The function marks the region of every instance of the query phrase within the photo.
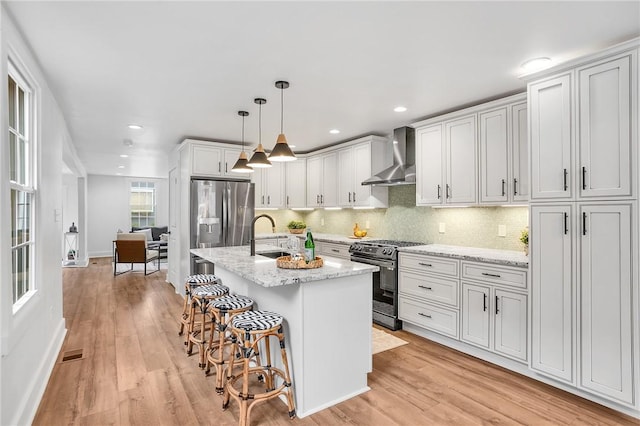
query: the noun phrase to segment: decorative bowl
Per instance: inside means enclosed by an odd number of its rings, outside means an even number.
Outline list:
[[[300,229],[295,229],[289,228],[289,232],[292,234],[303,234],[305,232],[306,228]]]
[[[316,256],[314,260],[313,260],[308,263],[306,263],[304,259],[295,260],[291,260],[291,256],[281,256],[276,259],[276,263],[277,267],[285,269],[311,269],[318,268],[323,266],[323,258]]]

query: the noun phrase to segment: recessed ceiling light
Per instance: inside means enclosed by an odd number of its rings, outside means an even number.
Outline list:
[[[128,128],[136,130],[139,130],[143,128],[144,127],[138,124],[130,124],[129,123]]]
[[[291,148],[295,148],[297,146],[295,145],[289,144],[290,149]]]
[[[394,111],[397,112],[403,112],[407,111],[407,108],[403,106],[398,106],[394,108]]]
[[[123,158],[127,158],[130,157],[126,154],[121,154],[120,157]]]
[[[339,134],[340,132],[341,131],[337,129],[333,129],[329,131],[329,133],[334,134]]]
[[[118,169],[123,169],[126,167],[124,165],[120,165],[119,164]]]
[[[529,72],[535,71],[550,67],[552,63],[551,59],[547,57],[536,57],[538,58],[533,58],[522,63],[521,67],[524,71]]]

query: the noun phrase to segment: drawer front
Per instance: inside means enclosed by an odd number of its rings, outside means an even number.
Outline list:
[[[401,296],[399,299],[399,318],[404,321],[408,322],[455,339],[459,339],[459,334],[458,313],[448,309],[439,307],[426,303],[419,302]]]
[[[408,294],[428,300],[458,307],[458,281],[451,279],[436,276],[427,274],[421,274],[404,271],[400,271],[399,276],[399,292]]]
[[[322,253],[328,256],[330,256],[348,259],[350,258],[349,245],[336,243],[322,242]]]
[[[441,274],[454,277],[458,277],[458,268],[459,262],[458,260],[448,259],[430,256],[417,255],[404,253],[399,253],[399,264],[400,268],[410,268],[416,270]]]
[[[511,269],[493,265],[462,262],[462,277],[493,284],[498,284],[518,288],[527,288],[527,274],[526,270]]]

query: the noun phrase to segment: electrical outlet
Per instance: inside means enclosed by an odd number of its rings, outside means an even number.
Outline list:
[[[368,219],[365,223],[365,229],[369,229],[370,227],[370,222]]]
[[[444,234],[445,232],[445,223],[439,223],[439,233]]]
[[[320,218],[320,225],[323,226],[325,225],[324,218]]]
[[[506,233],[507,233],[506,229],[506,225],[498,225],[498,236],[501,237],[506,237]]]

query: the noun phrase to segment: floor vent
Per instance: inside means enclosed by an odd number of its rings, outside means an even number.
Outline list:
[[[80,359],[83,357],[83,350],[81,349],[76,349],[78,350],[73,350],[65,352],[64,353],[62,358],[62,362],[65,362]]]

